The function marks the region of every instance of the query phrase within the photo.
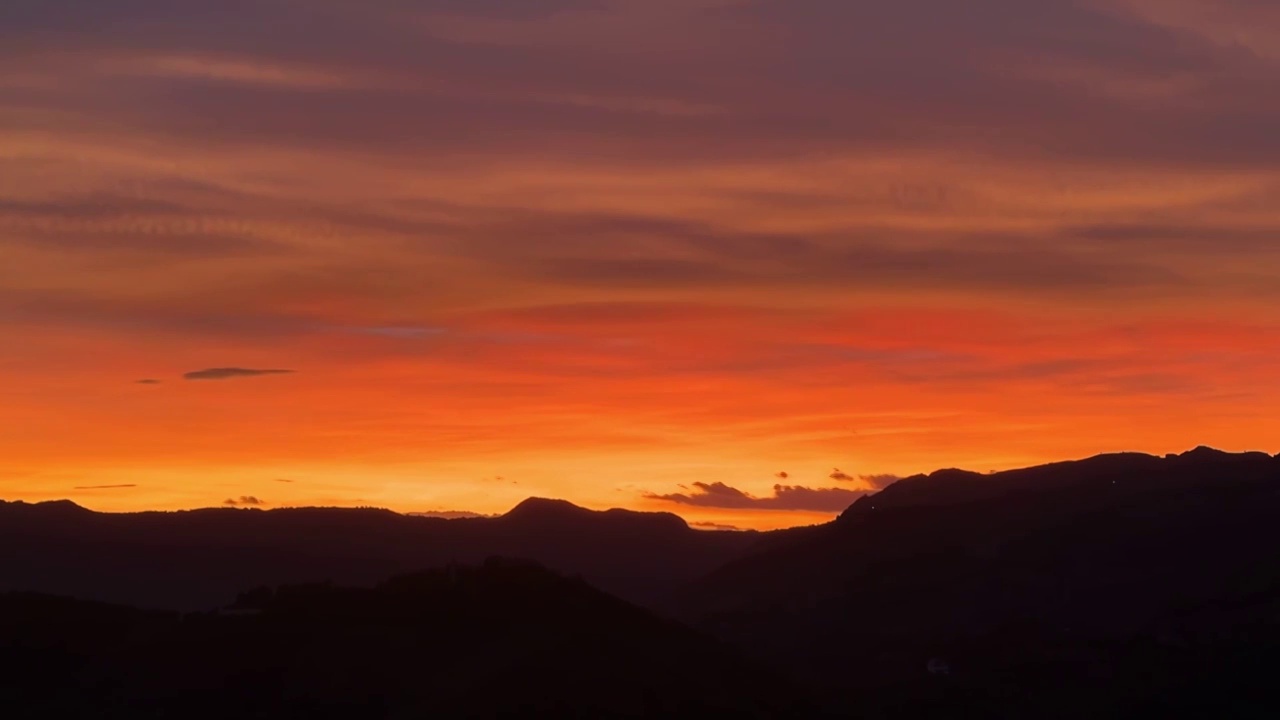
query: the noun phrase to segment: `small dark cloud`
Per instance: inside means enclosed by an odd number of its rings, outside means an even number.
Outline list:
[[[789,479],[790,476],[788,472],[784,471],[774,474],[778,479],[785,480]]]
[[[882,489],[898,481],[902,477],[891,474],[873,474],[871,475],[863,475],[859,476],[859,480],[876,489]]]
[[[280,483],[287,483],[291,484],[295,482],[294,480],[290,479],[280,478],[278,478],[273,481]]]
[[[208,380],[222,380],[272,375],[291,374],[296,371],[285,369],[255,369],[229,367],[225,368],[212,368],[184,373],[184,379],[193,381]]]
[[[695,482],[691,492],[666,494],[645,493],[644,498],[698,507],[757,510],[780,510],[839,513],[867,492],[840,488],[813,488],[778,484],[774,486],[772,496],[758,497],[722,483],[707,483]]]
[[[161,381],[157,379],[147,378],[135,381],[135,384],[146,385],[157,385],[161,384]]]
[[[73,489],[78,490],[95,490],[118,489],[126,489],[139,487],[135,484],[117,484],[115,485],[78,486]]]
[[[900,479],[900,477],[892,474],[870,474],[854,476],[835,467],[829,477],[830,479],[841,482],[858,482],[870,488],[878,490],[884,488]]]
[[[727,531],[743,531],[743,528],[728,524],[724,524],[707,521],[689,523],[691,527],[708,530]]]
[[[237,499],[229,498],[222,503],[227,506],[259,506],[265,504],[263,500],[255,496],[241,496]]]

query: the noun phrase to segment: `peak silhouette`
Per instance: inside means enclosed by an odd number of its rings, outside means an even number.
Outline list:
[[[873,508],[883,509],[916,505],[941,505],[971,502],[1017,493],[1047,494],[1074,490],[1082,492],[1109,484],[1124,482],[1127,489],[1159,490],[1212,482],[1215,475],[1228,479],[1235,474],[1264,472],[1274,467],[1271,456],[1262,452],[1230,453],[1202,446],[1181,454],[1162,457],[1138,453],[1113,453],[1077,460],[987,474],[955,469],[948,469],[902,479],[878,493],[861,498],[844,513],[842,517],[857,517]]]
[[[507,522],[548,527],[554,526],[563,531],[583,529],[588,526],[603,530],[618,532],[668,534],[682,534],[691,529],[681,517],[670,513],[640,512],[617,508],[601,511],[594,511],[563,500],[530,497],[499,518]]]
[[[92,512],[67,499],[33,503],[26,503],[21,501],[11,502],[0,500],[0,512],[8,511],[26,513],[32,516],[39,516],[52,519],[59,517],[71,518],[84,516]]]
[[[582,517],[588,515],[591,511],[576,505],[566,500],[535,497],[530,497],[520,503],[507,513],[505,517],[547,517],[551,518]]]

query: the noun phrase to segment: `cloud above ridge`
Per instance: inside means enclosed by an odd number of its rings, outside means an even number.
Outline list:
[[[662,501],[694,507],[729,509],[815,512],[837,513],[843,511],[866,492],[836,488],[812,488],[800,486],[775,485],[771,496],[755,496],[721,482],[710,483],[694,482],[692,491],[684,493],[658,494],[650,493],[645,495],[645,499]]]

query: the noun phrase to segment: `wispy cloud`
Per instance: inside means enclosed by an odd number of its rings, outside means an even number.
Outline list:
[[[428,327],[370,327],[354,329],[354,332],[369,335],[400,339],[422,339],[441,335],[447,332],[446,328]]]
[[[115,484],[113,485],[78,486],[73,489],[78,490],[97,490],[124,489],[135,488],[140,487],[136,484]]]
[[[273,375],[292,374],[295,370],[279,369],[255,369],[228,367],[224,368],[213,368],[189,372],[183,375],[185,380],[194,381],[225,380]]]

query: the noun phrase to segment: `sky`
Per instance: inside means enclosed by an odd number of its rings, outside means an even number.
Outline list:
[[[219,506],[374,505],[406,512],[502,512],[528,496],[562,497],[586,506],[673,511],[699,524],[762,528],[820,522],[895,477],[951,466],[985,471],[1124,450],[1169,453],[1200,445],[1279,452],[1280,448],[1280,4],[1261,0],[261,0],[5,0],[0,18],[0,498],[66,499],[107,511]]]

